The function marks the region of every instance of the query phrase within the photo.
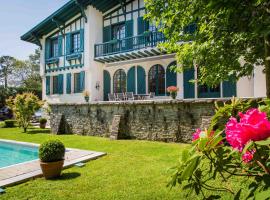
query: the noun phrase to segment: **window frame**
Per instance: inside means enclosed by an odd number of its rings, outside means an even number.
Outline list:
[[[81,35],[80,31],[76,31],[76,32],[71,33],[71,51],[72,55],[74,53],[79,53],[81,50],[81,44],[82,46],[81,41]],[[76,40],[75,39],[76,36]],[[76,43],[74,42],[76,41]],[[75,47],[76,45],[76,49]]]
[[[57,37],[55,38],[51,38],[50,41],[50,58],[55,58],[59,56],[59,42]]]
[[[119,69],[114,73],[113,78],[113,92],[116,93],[125,93],[127,90],[127,75],[125,71],[123,70],[125,69]]]

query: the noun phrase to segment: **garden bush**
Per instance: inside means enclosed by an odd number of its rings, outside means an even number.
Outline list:
[[[44,124],[47,123],[47,119],[46,118],[42,118],[39,120],[40,124]]]
[[[15,120],[5,120],[4,123],[5,123],[4,127],[7,128],[12,128],[16,126],[17,121]]]
[[[63,160],[65,155],[65,147],[63,143],[61,141],[57,140],[49,140],[40,145],[39,150],[39,157],[42,162],[54,162]]]
[[[269,119],[270,115],[270,100],[264,100],[256,105],[251,101],[244,101],[234,98],[231,102],[220,106],[216,105],[216,112],[212,119],[211,125],[208,129],[204,130],[197,129],[192,138],[193,148],[183,151],[179,164],[175,167],[170,169],[171,175],[171,179],[168,185],[173,186],[179,184],[186,190],[194,191],[197,195],[201,194],[206,200],[205,190],[229,192],[234,195],[236,200],[241,195],[245,197],[244,199],[270,199],[270,123]],[[240,190],[234,192],[234,188],[228,186],[228,182],[238,176],[249,178],[254,178],[252,182],[249,186],[249,194],[242,194]],[[221,179],[224,185],[218,185],[212,184],[215,179]]]
[[[43,106],[43,102],[39,100],[39,98],[35,95],[32,93],[24,93],[22,94],[17,94],[15,98],[10,98],[7,100],[7,104],[13,111],[15,115],[17,121],[20,127],[22,127],[24,132],[26,132],[29,125],[30,125],[30,121],[35,112]]]

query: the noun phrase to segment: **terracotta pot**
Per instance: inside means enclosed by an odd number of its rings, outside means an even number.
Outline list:
[[[61,175],[62,167],[63,169],[64,160],[61,160],[61,161],[45,163],[46,162],[41,162],[40,160],[40,163],[41,169],[45,178],[46,179],[50,179],[58,177]]]
[[[41,129],[45,129],[46,127],[46,123],[40,123],[40,127]]]

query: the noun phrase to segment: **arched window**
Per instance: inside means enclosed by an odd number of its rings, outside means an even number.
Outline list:
[[[122,69],[118,70],[117,70],[114,75],[113,79],[114,93],[119,93],[126,92],[126,74],[124,70]]]
[[[150,68],[148,76],[148,84],[149,92],[153,92],[154,94],[158,96],[165,95],[165,72],[164,68],[160,65],[155,65]]]

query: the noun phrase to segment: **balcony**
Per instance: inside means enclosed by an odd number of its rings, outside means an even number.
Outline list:
[[[145,32],[144,34],[136,36],[130,37],[125,38],[120,40],[113,40],[105,43],[99,44],[95,44],[95,60],[104,63],[109,63],[127,60],[134,59],[149,57],[165,54],[165,52],[162,52],[157,49],[157,44],[166,41],[165,37],[164,37],[163,33],[159,32]]]

